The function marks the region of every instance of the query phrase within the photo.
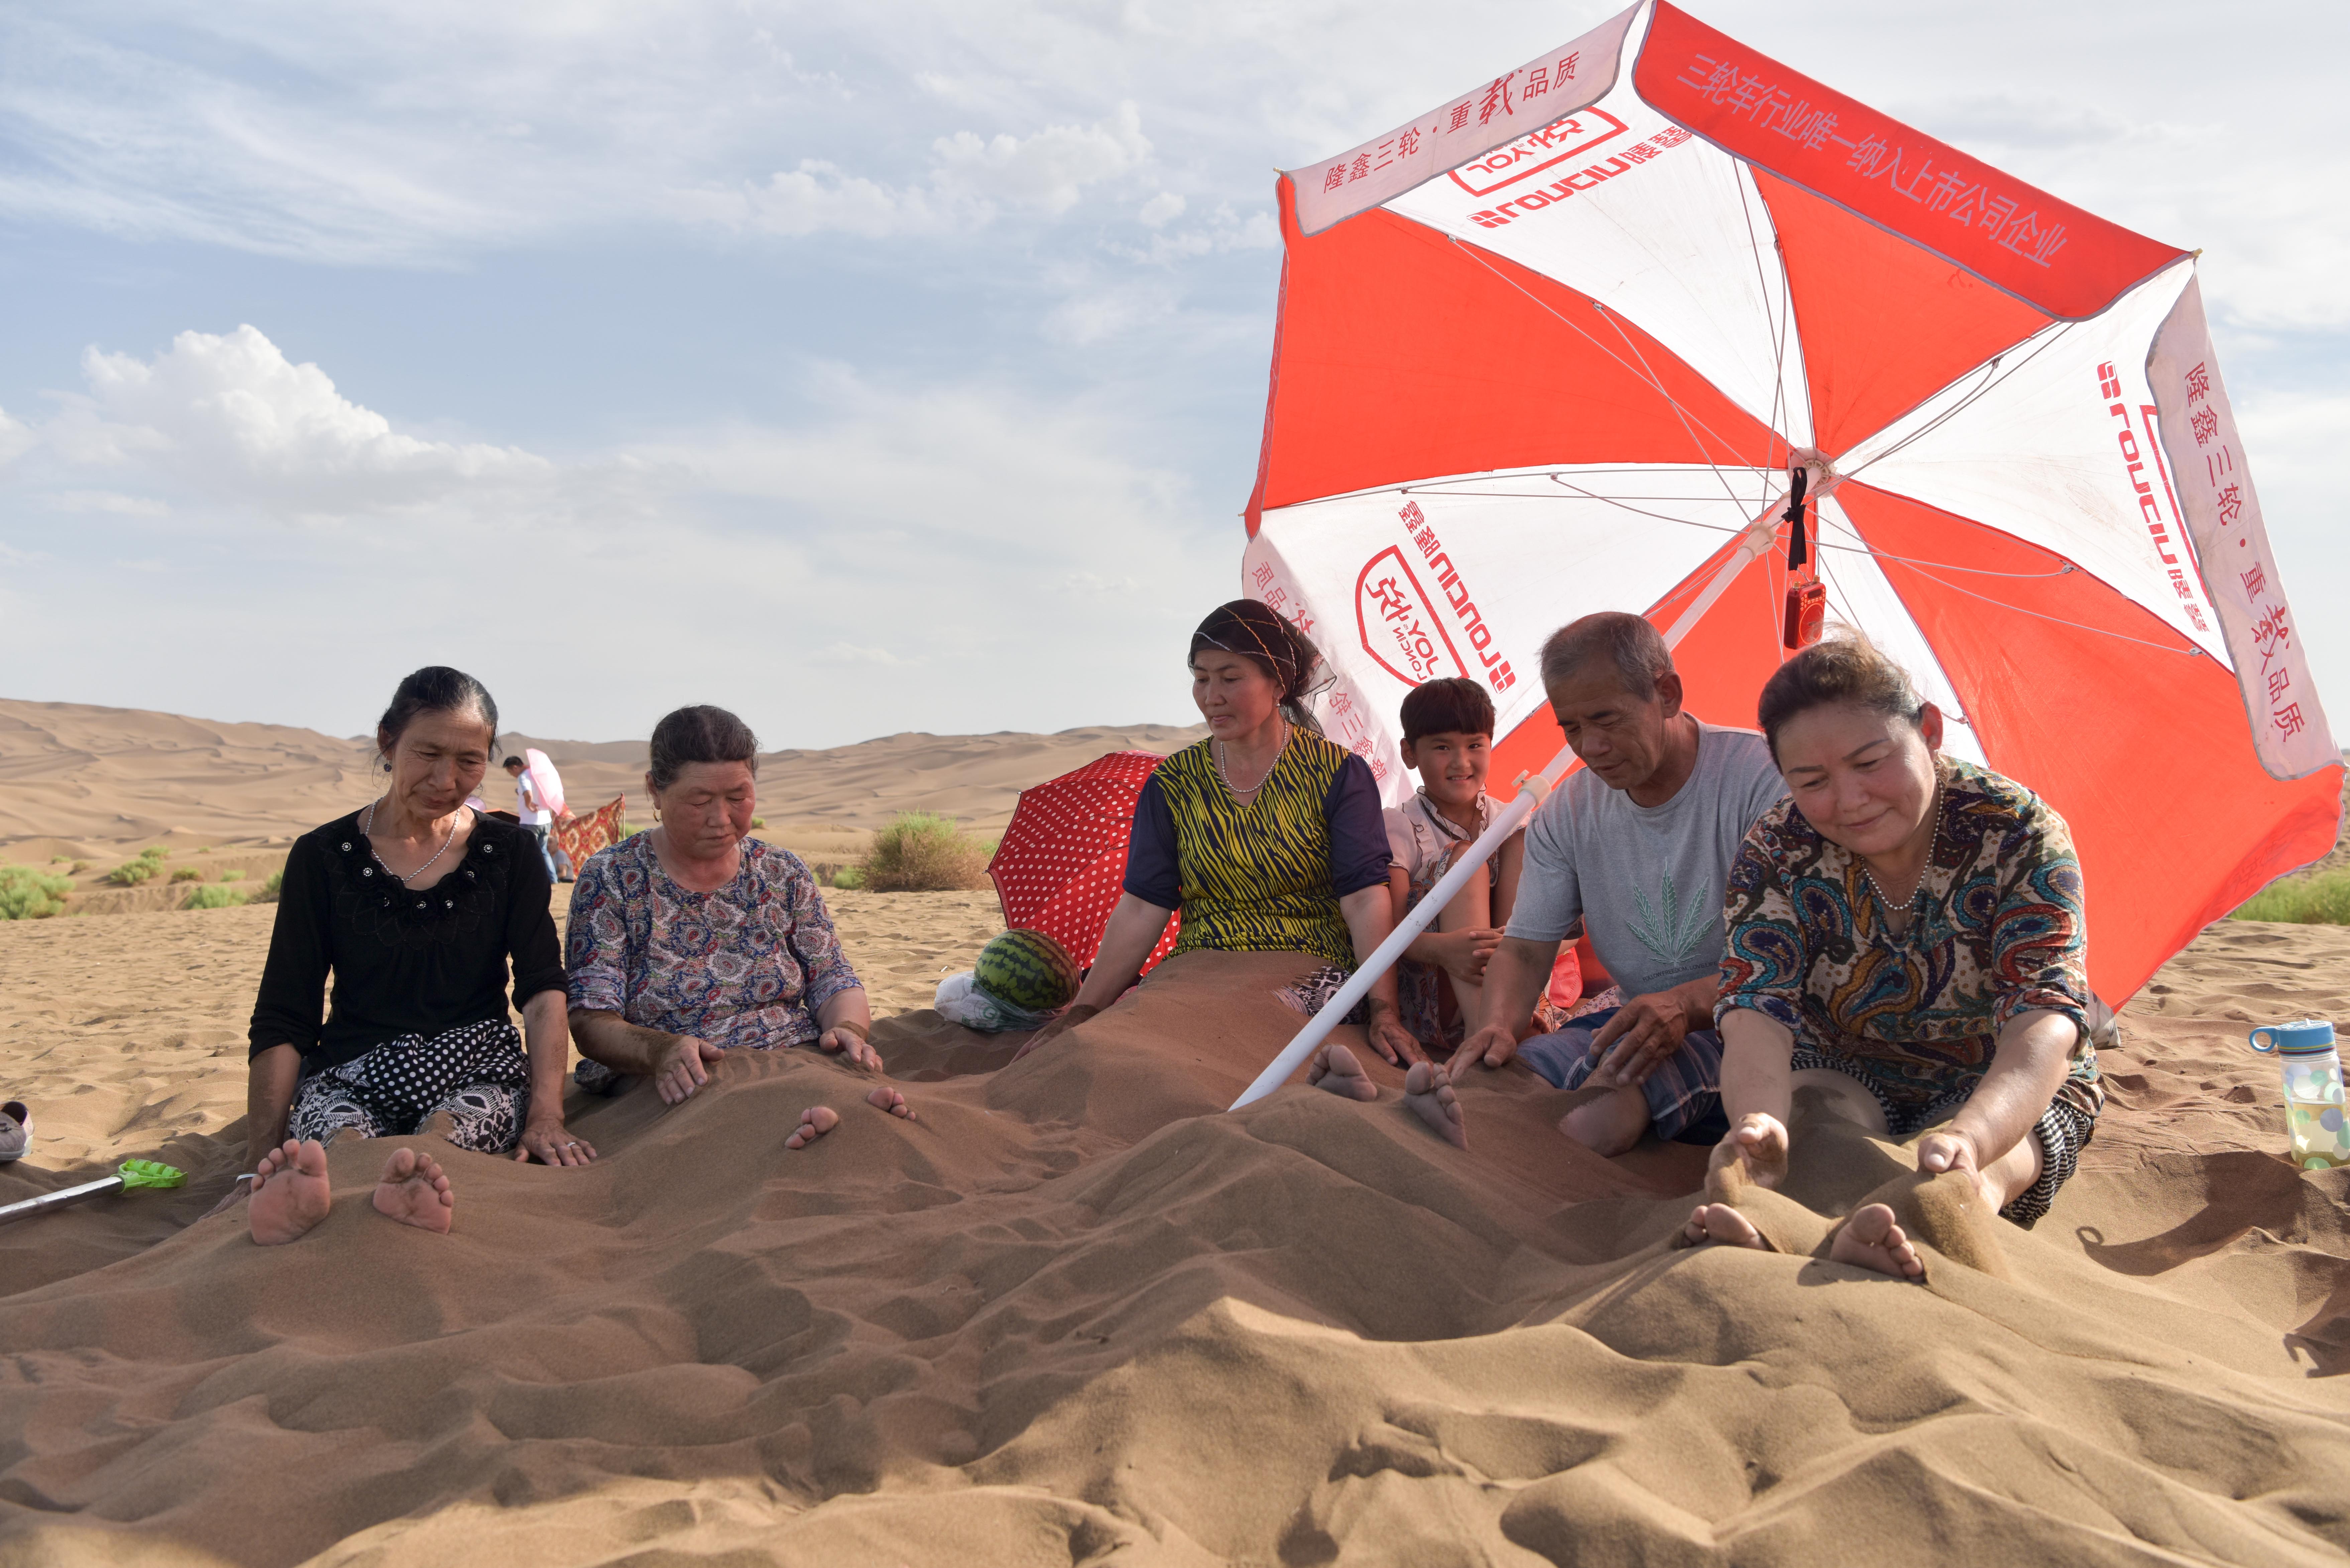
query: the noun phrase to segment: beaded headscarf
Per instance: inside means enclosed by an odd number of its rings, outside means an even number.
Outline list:
[[[1278,613],[1255,599],[1235,599],[1216,607],[1194,631],[1188,658],[1195,659],[1202,649],[1211,648],[1247,657],[1281,686],[1281,712],[1293,724],[1320,733],[1320,726],[1305,705],[1309,698],[1322,688],[1313,683],[1323,660],[1311,642]]]

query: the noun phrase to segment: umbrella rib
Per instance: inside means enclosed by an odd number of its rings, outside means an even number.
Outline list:
[[[1994,599],[1935,576],[1929,572],[1918,566],[1919,575],[1950,590],[1996,606],[2001,608],[2084,631],[2109,637],[2184,657],[2198,658],[2208,656],[2199,646],[2190,643],[2184,649],[2168,645],[2027,609],[2003,600]]]
[[[1747,166],[1740,161],[1735,170],[1743,220],[1749,234],[1750,251],[1755,266],[1758,286],[1764,300],[1765,326],[1772,337],[1774,357],[1771,427],[1792,450],[1792,434],[1783,425],[1792,423],[1792,407],[1783,392],[1788,325],[1786,319],[1787,290],[1783,268],[1780,314],[1775,324],[1770,319],[1769,302],[1770,291],[1762,251],[1756,233],[1749,192],[1751,178]]]
[[[2079,323],[2066,322],[2046,335],[2032,351],[2011,366],[1995,362],[1984,368],[1984,378],[1981,385],[1962,395],[1950,407],[1920,427],[1845,475],[1848,480],[1938,430],[2043,353]]]

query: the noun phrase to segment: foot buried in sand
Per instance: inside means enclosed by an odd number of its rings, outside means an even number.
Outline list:
[[[430,1155],[404,1147],[393,1151],[380,1176],[371,1201],[378,1211],[400,1223],[438,1233],[448,1233],[453,1221],[453,1194],[448,1178]]]
[[[896,1116],[911,1121],[918,1119],[899,1091],[887,1086],[873,1089],[867,1096],[868,1103]]]
[[[282,1244],[298,1239],[325,1218],[332,1204],[325,1148],[317,1140],[290,1140],[265,1154],[259,1164],[248,1210],[250,1233],[256,1244]]]
[[[839,1118],[837,1112],[826,1106],[816,1106],[804,1110],[800,1125],[786,1140],[785,1148],[797,1149],[805,1147],[837,1126]]]
[[[1832,1261],[1881,1272],[1898,1279],[1923,1281],[1925,1266],[1888,1205],[1871,1202],[1854,1211],[1833,1236],[1828,1255]]]
[[[1714,1243],[1766,1251],[1774,1251],[1752,1222],[1730,1204],[1718,1202],[1698,1205],[1683,1232],[1683,1244],[1689,1246]]]
[[[1415,1063],[1408,1071],[1405,1085],[1405,1104],[1414,1114],[1455,1147],[1466,1148],[1465,1119],[1454,1088],[1446,1074],[1426,1062]]]
[[[1345,1044],[1330,1044],[1318,1054],[1309,1067],[1309,1083],[1322,1089],[1360,1101],[1372,1101],[1378,1097],[1379,1090],[1357,1056]]]

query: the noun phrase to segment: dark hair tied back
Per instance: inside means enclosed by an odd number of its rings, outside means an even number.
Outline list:
[[[1186,659],[1194,660],[1209,648],[1241,654],[1256,665],[1281,687],[1280,712],[1293,725],[1320,735],[1322,727],[1305,704],[1331,683],[1317,648],[1284,617],[1259,601],[1241,598],[1217,607],[1195,630]]]
[[[413,671],[400,681],[390,701],[379,721],[376,739],[380,752],[388,759],[409,725],[426,713],[451,713],[478,717],[489,730],[493,742],[498,727],[498,710],[494,699],[479,680],[465,672],[446,666],[430,666]]]
[[[710,704],[683,707],[666,715],[655,727],[650,740],[649,769],[654,789],[670,788],[685,766],[699,763],[739,763],[747,764],[754,777],[757,770],[757,740],[751,729],[733,712]]]
[[[1779,733],[1788,722],[1804,712],[1827,706],[1855,707],[1918,726],[1925,707],[1905,671],[1856,629],[1847,628],[1790,657],[1765,682],[1758,701],[1758,722],[1776,760]]]

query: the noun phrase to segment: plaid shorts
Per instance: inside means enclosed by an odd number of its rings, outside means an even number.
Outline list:
[[[2043,1149],[2043,1168],[2037,1179],[2000,1210],[2002,1216],[2028,1230],[2048,1213],[2056,1191],[2074,1174],[2080,1155],[2093,1137],[2095,1119],[2061,1097],[2052,1102],[2034,1126],[2033,1132]],[[1972,1095],[1971,1086],[1945,1095],[1920,1107],[1899,1107],[1852,1062],[1799,1045],[1791,1055],[1791,1070],[1823,1069],[1840,1072],[1869,1091],[1884,1112],[1891,1137],[1902,1141],[1953,1117]]]
[[[1719,1097],[1722,1044],[1713,1031],[1693,1031],[1684,1037],[1680,1049],[1659,1064],[1639,1086],[1648,1108],[1651,1125],[1660,1138],[1696,1144],[1715,1144],[1729,1131]],[[1534,1072],[1559,1089],[1582,1087],[1600,1060],[1590,1048],[1593,1038],[1619,1009],[1610,1008],[1583,1015],[1557,1033],[1528,1039],[1518,1046],[1518,1056]]]

